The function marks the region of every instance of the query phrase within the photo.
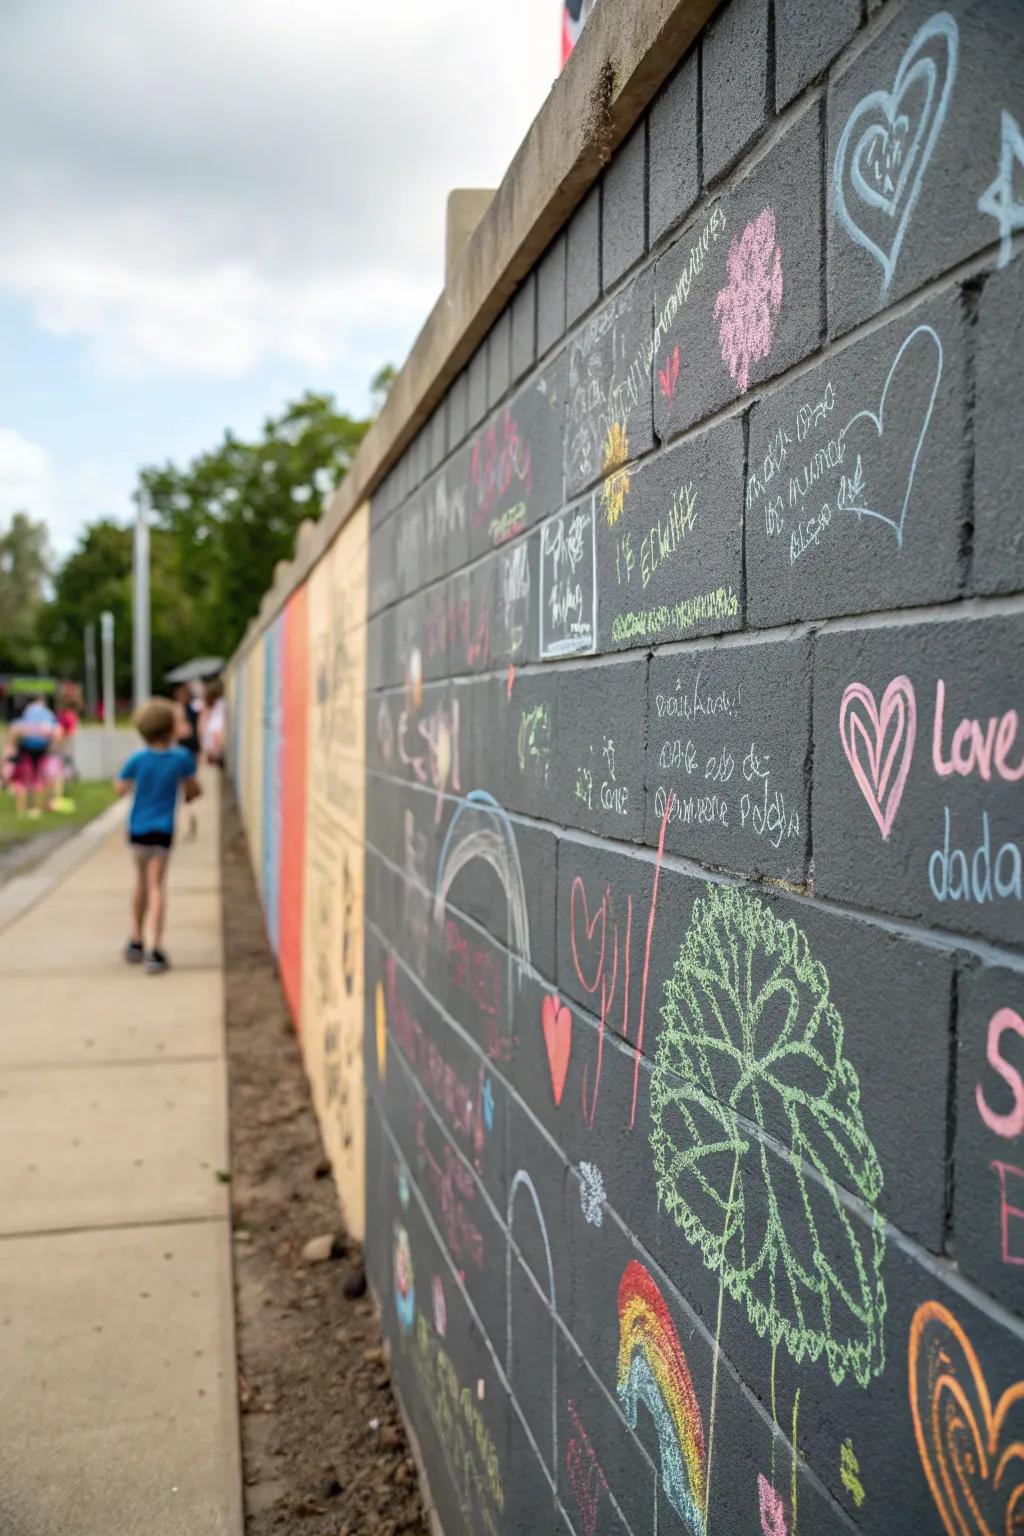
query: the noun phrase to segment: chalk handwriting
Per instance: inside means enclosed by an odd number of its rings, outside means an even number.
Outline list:
[[[1024,1041],[1024,1019],[1011,1007],[1003,1007],[993,1015],[988,1025],[986,1056],[989,1066],[1008,1086],[1013,1102],[1013,1108],[1005,1113],[993,1110],[986,1099],[982,1085],[977,1083],[975,1090],[978,1112],[987,1128],[995,1134],[1008,1139],[1016,1138],[1024,1132],[1024,1079],[1016,1068],[1002,1056],[1001,1047],[1003,1036],[1015,1034]]]
[[[540,659],[593,652],[596,648],[597,602],[596,525],[594,502],[592,497],[588,503],[552,519],[543,526],[540,537]]]
[[[1024,1229],[1024,1206],[1010,1204],[1007,1191],[1007,1177],[1016,1181],[1020,1192],[1017,1199],[1024,1202],[1024,1170],[1014,1165],[993,1159],[992,1167],[996,1170],[1000,1187],[1000,1209],[1001,1259],[1004,1264],[1017,1266],[1024,1265],[1024,1235],[1019,1239],[1015,1248],[1010,1242],[1010,1221],[1012,1220]]]
[[[736,617],[739,610],[737,597],[731,586],[721,587],[697,597],[677,602],[670,607],[660,606],[640,611],[617,614],[612,623],[612,638],[615,643],[686,637],[708,622],[714,623]]]

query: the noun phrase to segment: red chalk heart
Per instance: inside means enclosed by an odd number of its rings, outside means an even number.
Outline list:
[[[542,1023],[549,1064],[555,1105],[560,1105],[568,1069],[571,1047],[572,1018],[569,1009],[561,1003],[558,994],[549,994],[544,997],[542,1008]]]

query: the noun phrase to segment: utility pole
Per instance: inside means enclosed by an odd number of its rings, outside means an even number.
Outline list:
[[[116,708],[114,674],[114,616],[109,610],[100,614],[102,661],[104,717],[103,725],[106,748],[104,755],[108,768],[112,758],[113,736],[115,725]]]
[[[96,719],[98,697],[96,643],[96,623],[90,622],[85,625],[84,636],[85,678],[85,719]]]
[[[144,489],[135,493],[136,511],[133,552],[133,693],[135,708],[139,707],[151,694],[150,593],[150,543],[147,505]]]

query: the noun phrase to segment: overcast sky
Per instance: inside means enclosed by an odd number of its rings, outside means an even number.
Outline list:
[[[443,281],[444,198],[452,187],[496,185],[553,82],[559,59],[560,0],[159,0],[1,0],[0,25],[0,524],[19,506],[48,521],[54,548],[65,553],[84,522],[104,513],[127,518],[137,467],[213,447],[227,426],[244,435],[306,387],[332,390],[343,409],[366,410],[370,377],[384,361],[402,362]]]

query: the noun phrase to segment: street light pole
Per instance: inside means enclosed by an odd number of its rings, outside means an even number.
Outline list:
[[[109,611],[104,611],[100,616],[101,632],[104,719],[103,721],[105,741],[107,745],[105,756],[108,766],[112,756],[112,747],[116,708],[114,674],[114,615]]]
[[[148,515],[144,490],[139,489],[135,496],[137,513],[134,534],[133,559],[133,692],[135,707],[140,707],[151,694],[150,593],[150,545]]]
[[[85,709],[86,719],[95,719],[98,699],[96,643],[96,623],[90,622],[85,625],[84,636],[85,676]]]

